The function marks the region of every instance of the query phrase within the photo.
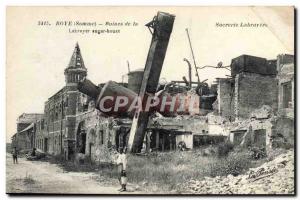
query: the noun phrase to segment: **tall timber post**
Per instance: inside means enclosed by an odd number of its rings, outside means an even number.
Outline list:
[[[139,94],[139,98],[144,99],[145,94],[155,94],[157,88],[160,75],[164,60],[173,26],[175,16],[167,13],[162,12],[158,12],[151,22],[145,25],[149,28],[152,35],[152,39],[146,62],[144,70],[143,80],[141,86]],[[129,138],[128,143],[128,150],[133,153],[139,152],[142,147],[143,141],[149,118],[150,113],[142,110],[137,110],[134,116],[132,124]]]

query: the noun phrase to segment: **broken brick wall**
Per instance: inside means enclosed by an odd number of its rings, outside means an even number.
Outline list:
[[[234,117],[233,116],[234,94],[234,81],[231,79],[218,79],[218,114],[223,117],[230,120]]]
[[[95,129],[93,128],[89,130],[87,137],[86,151],[85,155],[90,157],[91,161],[97,163],[105,162],[109,162],[113,161],[113,156],[115,153],[117,148],[116,147],[116,140],[117,128],[111,126],[111,122],[108,120],[102,120],[98,122],[96,127]]]
[[[291,63],[294,63],[295,60],[294,55],[286,54],[281,54],[277,56],[277,71],[280,72],[282,67],[283,67],[283,65]]]
[[[294,146],[294,128],[295,124],[294,119],[289,118],[285,117],[280,117],[275,121],[272,132],[272,146],[274,147],[289,148]]]
[[[251,146],[254,147],[265,148],[268,152],[272,147],[272,138],[274,127],[274,122],[275,121],[270,118],[268,119],[253,119],[249,120],[249,119],[244,121],[239,125],[243,125],[239,129],[231,131],[230,135],[229,136],[230,141],[236,145],[241,145],[245,147]]]
[[[272,107],[273,111],[277,111],[278,100],[278,96],[277,81],[276,77],[271,75],[263,75],[252,73],[243,72],[235,76],[235,87],[234,106],[235,116],[236,120],[249,118],[252,111],[263,106],[264,105],[268,105]]]
[[[278,80],[278,89],[279,93],[278,98],[278,107],[279,115],[285,116],[290,118],[294,118],[294,100],[295,96],[294,91],[294,64],[285,64],[281,66],[277,76]]]
[[[183,120],[182,121],[183,129],[188,132],[192,132],[194,134],[200,134],[207,133],[208,130],[207,119],[206,117],[199,116],[196,118],[191,118]]]
[[[111,119],[106,117],[100,116],[99,111],[95,109],[88,112],[79,114],[76,119],[75,139],[76,143],[74,151],[76,153],[83,153],[78,150],[84,148],[84,153],[86,157],[89,157],[92,161],[96,162],[102,160],[103,152],[108,148],[115,143],[115,135],[112,135],[112,127],[110,127]],[[85,143],[81,138],[85,137]],[[83,136],[81,134],[86,134]]]
[[[269,120],[257,120],[251,121],[250,126],[251,124],[252,129],[251,142],[254,146],[260,146],[263,142],[263,147],[264,145],[267,151],[272,148],[271,137],[273,133],[272,131],[273,127],[274,126],[273,121],[268,119]],[[260,132],[263,134],[258,134]]]

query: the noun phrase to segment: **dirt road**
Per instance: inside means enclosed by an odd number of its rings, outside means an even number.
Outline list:
[[[101,177],[97,174],[89,172],[90,173],[82,172],[66,172],[55,164],[50,164],[49,162],[35,161],[28,161],[24,158],[20,158],[18,164],[13,164],[13,160],[11,154],[6,154],[6,193],[53,193],[60,194],[64,193],[75,194],[130,194],[145,193],[134,189],[134,186],[130,185],[128,187],[128,192],[120,192],[117,190],[121,187],[118,185],[104,185],[104,183],[101,183]]]

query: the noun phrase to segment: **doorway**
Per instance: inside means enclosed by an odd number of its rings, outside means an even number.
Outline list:
[[[44,151],[45,153],[48,152],[48,138],[44,138]]]
[[[266,130],[264,129],[257,129],[259,130],[254,130],[254,146],[261,148],[265,148],[266,146]]]

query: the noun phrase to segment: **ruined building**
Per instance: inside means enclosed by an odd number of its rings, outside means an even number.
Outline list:
[[[150,151],[157,151],[176,150],[183,141],[186,148],[191,149],[203,145],[228,140],[236,144],[256,143],[261,146],[270,148],[278,146],[283,143],[293,145],[294,125],[294,57],[290,55],[279,55],[275,61],[252,56],[242,55],[232,60],[231,67],[231,78],[219,78],[207,91],[200,95],[177,84],[167,88],[165,95],[176,95],[188,98],[195,95],[199,96],[198,107],[200,112],[182,114],[178,113],[158,113],[150,116],[144,139],[143,150]],[[17,127],[17,132],[12,138],[13,145],[21,149],[30,149],[34,147],[41,151],[54,155],[61,155],[70,160],[80,153],[95,162],[100,162],[109,160],[113,152],[121,146],[126,146],[132,121],[129,116],[108,116],[96,109],[96,100],[78,90],[78,83],[87,76],[87,70],[82,57],[80,48],[77,43],[68,65],[64,72],[65,78],[65,86],[45,102],[44,114],[24,114],[19,117]],[[118,84],[125,86],[135,94],[138,94],[143,75],[143,69],[128,73],[128,83]],[[212,94],[218,96],[213,105],[214,111],[211,104],[203,106],[202,97],[208,98]],[[97,88],[106,88],[110,86],[118,86],[115,82],[97,85]],[[202,108],[206,109],[205,114],[201,113]]]
[[[44,129],[41,129],[36,135],[36,148],[48,153],[56,155],[64,155],[65,159],[70,159],[77,153],[85,154],[95,158],[95,152],[104,146],[115,145],[115,135],[110,138],[110,131],[114,132],[112,124],[113,124],[113,120],[102,116],[95,108],[95,102],[88,96],[78,91],[77,86],[79,81],[83,79],[87,76],[87,69],[84,63],[79,46],[77,43],[68,65],[64,72],[66,85],[49,99],[45,104],[44,115]]]
[[[17,133],[12,136],[12,145],[15,146],[25,149],[33,148],[35,145],[36,130],[37,126],[36,124],[40,122],[43,122],[43,114],[35,113],[24,113],[18,117],[17,122]]]
[[[294,136],[294,129],[295,123],[294,119],[295,109],[294,105],[295,95],[295,81],[294,56],[282,54],[277,57],[277,65],[278,77],[277,75],[278,83],[278,119],[276,122],[276,126],[277,128],[276,133],[279,139],[286,143],[291,145],[295,145]],[[280,145],[279,143],[275,145]]]
[[[65,86],[46,101],[44,109],[44,114],[24,114],[19,117],[17,127],[17,132],[12,138],[13,145],[20,149],[31,149],[34,147],[43,152],[54,155],[61,155],[68,159],[73,158],[77,152],[88,156],[95,160],[99,160],[99,154],[104,159],[107,155],[103,149],[111,148],[123,142],[123,137],[120,142],[118,132],[121,126],[129,129],[130,125],[127,118],[114,120],[112,117],[103,116],[99,111],[95,109],[95,102],[88,96],[78,91],[77,86],[79,81],[83,79],[87,76],[87,69],[84,63],[79,45],[76,44],[68,66],[64,71],[65,79]]]
[[[233,79],[219,79],[219,114],[225,118],[236,120],[231,125],[235,126],[231,131],[229,138],[235,144],[246,146],[255,146],[262,149],[268,150],[275,147],[290,147],[294,145],[294,55],[279,55],[276,60],[267,61],[266,59],[246,56],[242,56],[232,60],[232,73]]]
[[[294,118],[294,106],[295,92],[295,88],[294,83],[295,85],[294,62],[294,56],[290,55],[286,55],[282,54],[284,55],[278,55],[277,59],[278,83],[278,93],[279,91],[278,100],[278,109],[279,115],[283,116],[287,118]]]
[[[231,78],[221,78],[217,79],[218,89],[218,95],[217,108],[219,115],[226,118],[231,121],[249,118],[252,111],[264,105],[268,105],[275,109],[277,109],[278,92],[276,74],[276,62],[273,60],[268,60],[264,58],[246,55],[242,55],[232,60],[231,67]]]
[[[80,45],[76,44],[75,48],[70,60],[69,64],[64,72],[65,76],[65,81],[66,85],[60,90],[55,94],[49,98],[45,105],[44,111],[45,129],[41,130],[40,134],[37,136],[38,144],[42,144],[42,146],[39,145],[38,148],[42,148],[46,152],[55,154],[59,154],[63,153],[66,154],[74,148],[74,144],[75,140],[74,135],[77,115],[88,110],[88,98],[77,90],[77,82],[87,75],[87,70],[84,64],[83,58],[82,58],[79,46]]]

